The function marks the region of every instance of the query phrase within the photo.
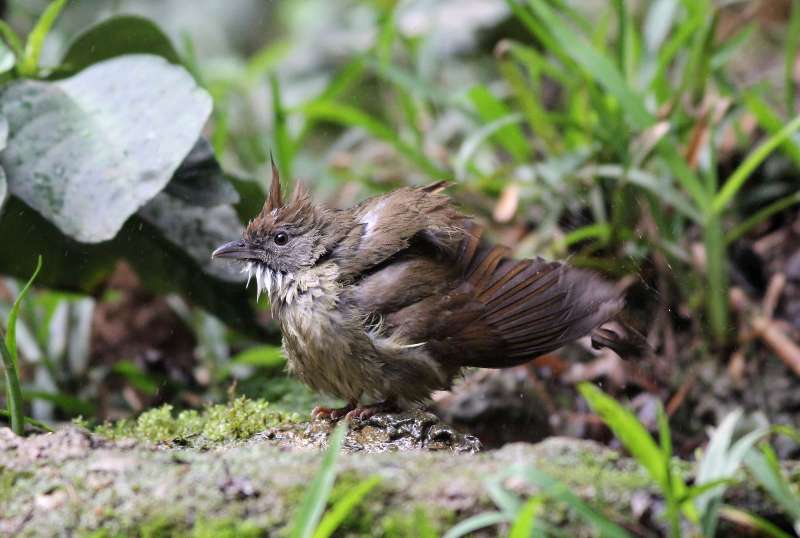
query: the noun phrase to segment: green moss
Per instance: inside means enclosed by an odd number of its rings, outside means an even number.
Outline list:
[[[95,433],[112,439],[131,438],[152,442],[172,444],[189,442],[199,447],[207,444],[248,439],[257,433],[280,424],[296,422],[300,420],[298,415],[271,409],[268,401],[240,397],[225,405],[220,404],[208,406],[200,412],[193,410],[182,411],[176,417],[170,404],[145,412],[134,421],[124,420],[105,424],[95,429]]]
[[[397,512],[386,516],[381,519],[375,534],[387,538],[423,538],[440,536],[446,529],[451,528],[455,523],[456,518],[454,513],[437,508],[418,506],[411,512]]]
[[[14,487],[18,480],[25,478],[30,478],[34,475],[29,472],[19,472],[8,469],[0,465],[0,502],[5,502],[12,499]]]
[[[264,530],[254,523],[246,521],[238,521],[231,519],[213,521],[199,521],[194,527],[189,535],[192,538],[256,538],[264,535]]]

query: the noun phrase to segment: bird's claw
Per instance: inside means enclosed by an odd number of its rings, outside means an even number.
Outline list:
[[[396,404],[389,402],[381,402],[376,404],[361,406],[357,406],[348,412],[345,417],[350,420],[354,419],[365,420],[379,413],[395,412],[399,410]]]
[[[347,405],[341,408],[330,408],[318,406],[313,409],[311,414],[312,420],[323,419],[334,421],[334,422],[344,418],[351,421],[354,419],[365,420],[379,413],[397,411],[398,408],[396,404],[388,402],[382,402],[374,404],[361,406],[353,403]]]
[[[333,408],[317,406],[312,410],[311,415],[312,420],[325,419],[333,421],[337,421],[343,417],[347,416],[354,410],[354,406],[349,405],[339,408]]]

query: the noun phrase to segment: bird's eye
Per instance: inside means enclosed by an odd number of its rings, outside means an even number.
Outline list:
[[[289,238],[288,237],[287,233],[283,232],[279,232],[275,234],[274,239],[275,244],[282,246],[287,244]]]

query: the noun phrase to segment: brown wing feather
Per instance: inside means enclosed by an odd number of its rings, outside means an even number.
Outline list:
[[[333,254],[339,262],[342,279],[358,278],[364,272],[373,271],[381,265],[412,247],[412,241],[418,240],[452,256],[461,241],[461,225],[465,218],[452,205],[449,198],[440,192],[447,186],[446,182],[438,182],[424,187],[398,189],[390,193],[366,200],[352,210],[355,225],[348,236],[341,242]]]
[[[507,367],[523,363],[590,333],[617,313],[623,306],[621,295],[615,288],[592,273],[557,262],[549,262],[542,259],[516,260],[509,257],[507,248],[487,244],[481,240],[481,229],[476,225],[470,224],[460,247],[456,265],[463,269],[461,281],[447,295],[428,298],[398,311],[392,317],[392,325],[397,327],[403,337],[416,341],[425,341],[435,356],[448,366]]]

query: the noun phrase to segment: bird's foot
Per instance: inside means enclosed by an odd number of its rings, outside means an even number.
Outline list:
[[[317,406],[312,410],[311,415],[312,420],[323,419],[334,421],[336,421],[346,416],[357,407],[353,404],[349,404],[340,408],[333,408]]]
[[[355,419],[365,420],[379,413],[387,413],[396,412],[400,410],[397,404],[394,402],[385,401],[385,402],[362,406],[357,406],[345,414],[345,417],[350,420]]]

